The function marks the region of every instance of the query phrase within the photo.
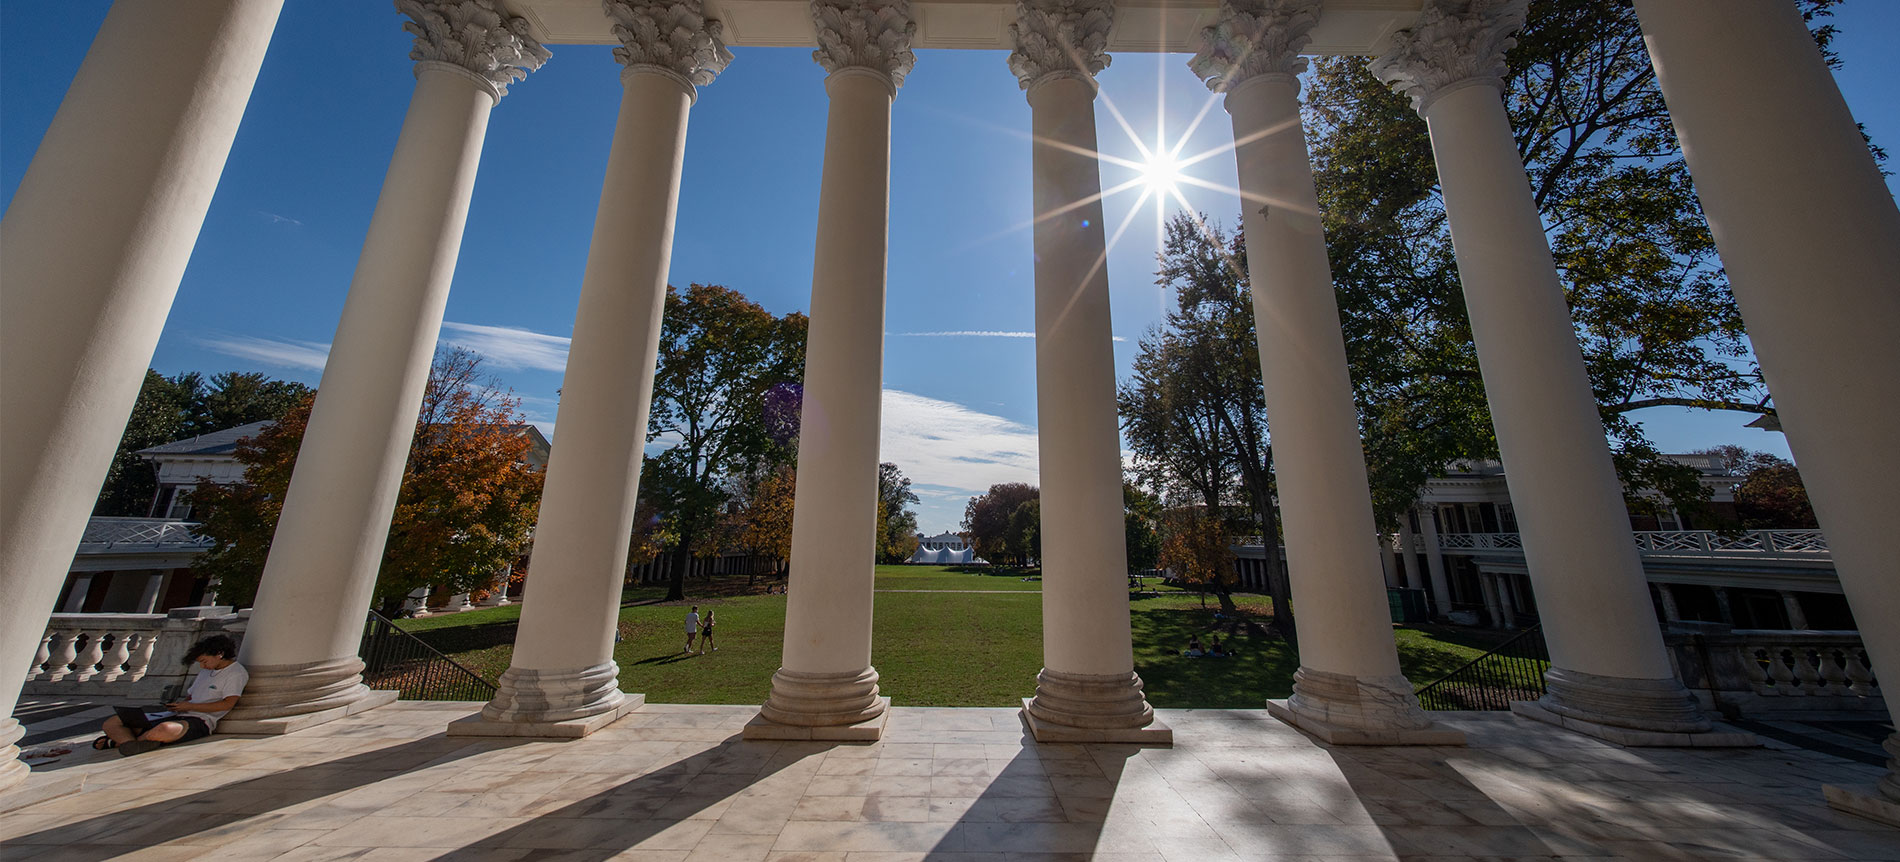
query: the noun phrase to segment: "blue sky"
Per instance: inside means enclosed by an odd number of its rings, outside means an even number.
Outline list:
[[[916,481],[922,529],[955,529],[967,497],[998,481],[1036,481],[1030,178],[1029,109],[1000,52],[923,51],[894,106],[883,453]],[[414,82],[401,17],[382,0],[289,0],[152,364],[162,372],[252,370],[316,384]],[[441,339],[481,350],[532,419],[553,431],[558,386],[619,97],[618,68],[605,46],[552,46],[554,59],[511,90],[493,114]],[[692,110],[670,281],[728,284],[777,313],[807,309],[826,105],[822,72],[805,49],[743,49]],[[0,199],[9,201],[109,5],[103,0],[0,0]],[[1115,115],[1152,146],[1162,117],[1173,145],[1208,99],[1180,55],[1126,54],[1102,74],[1097,126],[1104,154],[1138,161],[1138,148]],[[1845,68],[1836,74],[1851,108],[1878,142],[1900,148],[1900,61],[1888,44],[1900,28],[1900,2],[1852,0],[1836,16]],[[1132,211],[1134,191],[1106,202],[1106,230],[1123,236],[1108,260],[1119,374],[1126,376],[1139,336],[1161,317],[1165,297],[1153,283],[1157,206]],[[1640,416],[1665,452],[1730,442],[1787,455],[1781,435],[1740,427],[1751,417],[1657,408]],[[1185,156],[1232,142],[1226,114],[1216,107],[1181,146]],[[1236,196],[1183,185],[1188,203],[1231,226],[1240,207]],[[1215,156],[1189,172],[1219,187],[1234,185],[1232,159]],[[1104,165],[1105,187],[1134,177],[1130,169]]]

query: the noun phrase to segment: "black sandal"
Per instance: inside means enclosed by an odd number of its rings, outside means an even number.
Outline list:
[[[95,750],[102,751],[115,749],[119,744],[107,736],[101,736],[93,741],[91,747]]]

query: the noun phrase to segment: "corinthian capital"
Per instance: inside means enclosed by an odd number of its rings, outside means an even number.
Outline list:
[[[901,86],[903,79],[914,66],[916,59],[911,49],[911,41],[916,29],[908,0],[812,0],[811,9],[818,46],[812,57],[829,73],[848,68],[866,68],[889,76],[893,88]]]
[[[1517,43],[1512,36],[1524,23],[1528,0],[1427,0],[1415,26],[1396,35],[1391,49],[1371,63],[1371,72],[1393,89],[1410,96],[1413,106],[1421,114],[1438,95],[1467,85],[1486,84],[1502,89],[1506,67],[1504,54]]]
[[[1014,48],[1008,59],[1009,66],[1025,91],[1046,77],[1063,75],[1076,76],[1089,81],[1112,62],[1105,49],[1115,12],[1112,0],[1018,0],[1015,8],[1016,20],[1008,29]]]
[[[1318,20],[1320,0],[1222,0],[1217,24],[1201,31],[1201,49],[1189,62],[1190,67],[1214,92],[1224,92],[1245,80],[1263,74],[1298,76],[1308,65],[1299,55],[1310,40],[1310,31]]]
[[[497,100],[506,94],[508,85],[527,76],[550,59],[552,53],[531,37],[525,19],[507,16],[497,7],[497,0],[394,0],[398,12],[412,19],[402,25],[405,31],[415,36],[410,58],[420,62],[442,62],[462,68],[486,83]]]
[[[722,41],[723,27],[719,20],[704,18],[702,3],[697,0],[602,0],[602,6],[612,25],[612,31],[622,44],[613,51],[616,60],[629,68],[652,67],[695,86],[709,85],[734,57]]]

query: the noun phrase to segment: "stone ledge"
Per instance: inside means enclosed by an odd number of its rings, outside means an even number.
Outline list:
[[[519,737],[553,739],[578,739],[604,728],[645,704],[645,694],[626,694],[615,709],[588,717],[554,722],[524,722],[490,721],[478,713],[450,722],[447,726],[446,736],[451,737]]]
[[[1124,728],[1082,728],[1048,722],[1035,717],[1028,708],[1033,698],[1025,698],[1020,714],[1037,743],[1116,743],[1160,747],[1173,747],[1173,729],[1156,716],[1147,726]]]
[[[217,730],[217,734],[280,735],[292,733],[392,703],[399,698],[400,692],[393,690],[369,690],[364,696],[346,705],[310,713],[271,718],[242,720],[232,719],[220,720]]]
[[[82,792],[85,777],[83,773],[74,773],[70,769],[46,773],[31,773],[19,784],[0,793],[0,814],[42,802]]]
[[[1374,730],[1341,727],[1301,716],[1289,708],[1285,700],[1269,700],[1266,704],[1267,712],[1278,720],[1332,745],[1361,745],[1384,746],[1407,745],[1430,746],[1465,746],[1467,742],[1464,731],[1447,729],[1434,725],[1427,728]]]
[[[1848,786],[1828,784],[1823,786],[1823,793],[1830,807],[1834,809],[1900,828],[1900,803],[1885,797],[1877,786],[1871,784]]]
[[[890,715],[890,697],[879,697],[884,708],[872,718],[850,725],[816,726],[809,727],[784,724],[772,721],[762,714],[754,716],[744,727],[742,737],[747,740],[873,742],[880,740]]]
[[[1556,714],[1534,701],[1513,701],[1510,705],[1513,714],[1627,747],[1749,748],[1762,746],[1762,742],[1754,734],[1732,729],[1693,733],[1648,731],[1619,727],[1581,720]],[[1717,722],[1717,727],[1726,727]]]

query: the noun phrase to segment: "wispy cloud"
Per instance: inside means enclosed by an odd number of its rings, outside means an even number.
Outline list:
[[[243,335],[198,338],[198,342],[203,346],[217,352],[278,367],[302,368],[320,371],[324,368],[330,344],[286,339],[263,338]]]
[[[1036,334],[1032,331],[974,330],[949,330],[945,331],[905,332],[887,333],[887,335],[901,337],[972,337],[1033,339]],[[1118,343],[1127,341],[1124,337],[1114,336],[1112,340]]]
[[[444,321],[439,342],[463,347],[481,354],[496,368],[552,371],[558,373],[564,372],[571,338],[545,334],[522,328],[461,323]]]
[[[993,484],[1008,482],[1038,483],[1038,445],[1036,428],[1003,417],[977,411],[963,405],[888,388],[883,392],[880,460],[897,463],[919,495],[919,524],[928,534],[955,527],[968,498],[984,492]]]
[[[301,227],[304,223],[302,221],[282,215],[265,211],[259,210],[253,213],[273,224],[287,224],[293,226]]]

